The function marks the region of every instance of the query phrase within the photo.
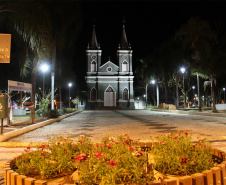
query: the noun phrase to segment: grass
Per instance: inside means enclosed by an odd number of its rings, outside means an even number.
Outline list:
[[[26,113],[26,115],[14,115],[13,117],[23,118],[24,117],[25,118],[30,117],[30,113]]]

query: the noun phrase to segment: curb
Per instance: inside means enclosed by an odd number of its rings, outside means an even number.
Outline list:
[[[188,111],[176,110],[172,110],[156,109],[147,109],[147,110],[159,112],[168,112],[180,114],[184,114],[195,115],[206,116],[221,117],[226,117],[226,114],[224,113],[213,113],[199,112],[195,112],[191,111],[193,112]]]
[[[78,111],[65,115],[59,117],[54,119],[50,119],[42,122],[31,125],[28,126],[20,129],[15,130],[11,132],[5,133],[7,134],[0,135],[0,141],[0,146],[4,145],[4,143],[1,143],[2,142],[17,136],[33,130],[47,125],[51,124],[55,122],[57,122],[63,119],[68,117],[79,113],[83,111]],[[14,147],[18,145],[16,144],[21,145],[18,143],[13,143],[15,142],[11,143]],[[7,145],[9,144],[5,144],[5,147]],[[10,142],[9,143],[10,145]]]

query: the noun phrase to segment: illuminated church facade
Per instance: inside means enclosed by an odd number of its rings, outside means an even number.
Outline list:
[[[134,101],[133,82],[134,78],[132,68],[132,50],[130,45],[128,44],[125,30],[125,26],[123,22],[121,41],[118,47],[117,52],[117,60],[114,64],[110,59],[102,64],[102,51],[97,41],[95,25],[93,25],[91,40],[88,45],[86,52],[87,71],[85,79],[87,88],[86,90],[87,96],[86,107],[85,109],[89,110],[93,110],[102,107],[119,107],[125,109],[135,109],[134,105]]]

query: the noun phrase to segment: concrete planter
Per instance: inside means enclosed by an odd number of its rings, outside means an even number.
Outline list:
[[[175,177],[177,176],[164,176],[164,178],[160,181],[156,181],[149,183],[144,183],[147,185],[201,185],[226,185],[226,153],[217,149],[213,149],[213,156],[218,159],[222,161],[223,161],[215,167],[211,168],[210,170],[206,170],[200,173],[196,173],[189,176]],[[5,185],[37,185],[58,184],[56,185],[69,184],[67,180],[66,182],[65,178],[61,178],[54,180],[48,181],[42,180],[38,180],[22,175],[19,174],[12,170],[12,166],[13,166],[16,158],[7,162],[5,166]],[[145,143],[141,141],[140,146],[147,149],[153,145],[149,142]],[[137,184],[132,184],[135,185]],[[143,184],[138,184],[141,185]]]

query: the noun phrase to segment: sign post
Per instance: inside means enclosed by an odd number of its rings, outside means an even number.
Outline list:
[[[1,95],[0,93],[0,110],[1,126],[1,134],[3,134],[3,119],[8,117],[8,96],[6,94],[2,93]]]
[[[13,91],[20,91],[21,93],[21,107],[22,105],[22,91],[25,91],[30,92],[31,98],[31,102],[32,100],[32,84],[28,83],[20,82],[16,81],[8,80],[8,92]],[[34,115],[35,117],[34,109],[34,105],[30,107],[31,113],[32,124],[33,122],[34,124]]]

